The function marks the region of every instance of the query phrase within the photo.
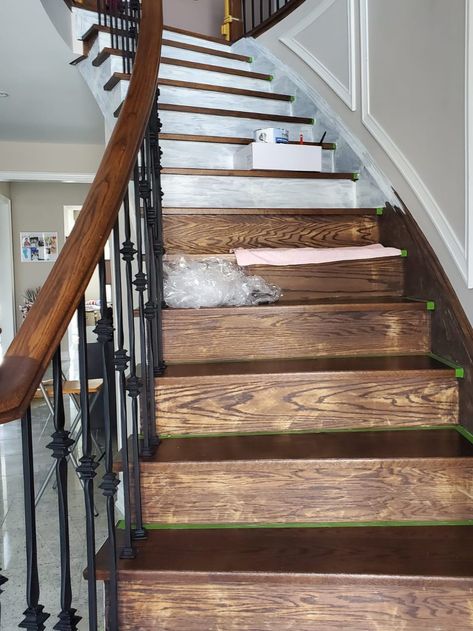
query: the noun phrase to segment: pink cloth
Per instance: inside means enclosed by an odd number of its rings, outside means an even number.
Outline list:
[[[401,256],[401,250],[379,244],[351,247],[325,248],[270,248],[250,249],[238,248],[234,250],[238,266],[260,265],[281,266],[315,264],[354,260]]]

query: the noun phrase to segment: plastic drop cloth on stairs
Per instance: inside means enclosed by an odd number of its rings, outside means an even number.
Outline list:
[[[211,257],[196,259],[182,256],[175,260],[164,262],[164,298],[168,306],[176,308],[190,308],[236,306],[253,306],[266,303],[273,303],[278,301],[282,295],[282,291],[278,286],[268,283],[261,277],[249,274],[243,270],[234,262],[218,257]]]

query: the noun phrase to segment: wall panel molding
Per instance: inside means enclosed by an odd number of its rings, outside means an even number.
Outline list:
[[[469,147],[470,161],[467,156],[467,172],[465,176],[467,187],[465,204],[466,214],[466,234],[463,242],[458,238],[440,206],[418,172],[405,154],[372,113],[371,108],[370,75],[369,0],[360,0],[361,77],[361,108],[362,122],[371,134],[381,146],[404,176],[415,194],[428,212],[429,216],[440,236],[443,240],[469,288],[473,287],[473,262],[472,258],[473,232],[473,220],[469,219],[469,206],[473,211],[473,111],[470,123],[468,126],[470,139],[467,143],[467,153]],[[473,40],[472,12],[469,8],[469,0],[465,0],[467,13],[470,18],[466,20],[467,32],[471,34],[467,39],[466,59],[468,59],[468,47],[472,48],[471,54],[473,54]],[[466,93],[473,92],[473,67],[466,71],[471,76],[470,89]],[[466,106],[467,122],[469,110],[473,107],[473,99],[469,99],[471,104]]]
[[[291,28],[279,40],[311,68],[337,95],[352,111],[356,111],[357,107],[356,96],[356,74],[355,21],[355,0],[322,0],[319,5],[304,18]],[[347,85],[311,51],[298,40],[298,35],[319,19],[337,2],[342,2],[346,8],[347,29],[348,37],[348,54],[347,63],[349,80]]]

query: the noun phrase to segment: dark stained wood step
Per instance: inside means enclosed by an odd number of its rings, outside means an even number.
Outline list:
[[[166,31],[173,32],[204,40],[221,44],[230,47],[230,43],[224,39],[194,32],[189,30],[178,28],[173,26],[165,25],[162,30]]]
[[[159,80],[159,86],[166,86],[184,88],[196,90],[216,92],[264,99],[290,102],[292,98],[290,95],[266,92],[262,91],[245,89],[201,83],[163,78]]]
[[[473,445],[454,429],[430,430],[345,432],[163,439],[153,459],[141,459],[141,477],[144,520],[148,523],[189,524],[273,524],[397,522],[428,521],[439,522],[473,520],[473,504],[470,497],[471,480],[473,475]]]
[[[401,357],[392,356],[365,358],[334,358],[311,360],[178,364],[169,366],[163,377],[156,379],[156,403],[160,436],[300,431],[408,427],[453,424],[458,423],[458,384],[454,370],[426,356]]]
[[[383,354],[416,354],[429,352],[431,341],[430,314],[423,303],[383,298],[372,300],[352,300],[309,301],[299,304],[281,302],[274,305],[262,305],[258,307],[238,307],[191,309],[166,309],[163,314],[164,350],[165,359],[171,363],[185,362],[304,358]]]
[[[100,32],[107,33],[111,33],[111,29],[109,26],[94,24],[82,35],[81,40],[85,42],[90,42],[95,39]],[[127,36],[128,32],[124,30],[118,29],[114,29],[114,33],[115,33],[119,36]]]
[[[121,81],[130,81],[131,77],[131,74],[122,72],[114,72],[113,74],[104,85],[104,90],[110,91]]]
[[[282,216],[303,215],[316,217],[319,216],[337,216],[341,215],[348,216],[375,216],[382,212],[382,209],[374,208],[291,208],[203,208],[177,207],[168,207],[164,206],[162,212],[166,215],[267,215]]]
[[[197,62],[193,61],[168,57],[161,57],[161,64],[171,65],[193,69],[232,75],[253,79],[265,81],[271,81],[273,77],[271,75],[225,66],[221,66]]]
[[[243,55],[220,50],[218,49],[201,46],[179,41],[166,38],[162,39],[162,46],[166,46],[171,47],[188,50],[193,52],[205,54],[243,62],[251,63],[253,58]]]
[[[264,170],[253,169],[251,170],[225,169],[221,169],[178,167],[166,167],[162,169],[162,174],[173,175],[213,176],[228,177],[253,177],[276,178],[299,179],[318,179],[351,180],[356,181],[359,177],[358,173],[344,173],[324,172],[302,171]]]
[[[348,215],[278,214],[222,214],[217,214],[164,214],[165,245],[167,253],[208,254],[225,254],[237,247],[257,248],[298,247],[335,247],[373,244],[379,242],[379,228],[376,215]]]
[[[261,120],[310,125],[314,125],[314,119],[303,117],[279,115],[275,114],[232,110],[230,109],[223,109],[203,107],[199,107],[164,103],[159,103],[159,109],[163,111],[173,111],[177,112],[198,114],[214,116],[231,117]]]
[[[124,57],[126,55],[125,51],[116,48],[106,47],[101,50],[96,57],[92,62],[92,65],[98,67],[104,63],[110,56]],[[129,52],[127,56],[132,56]]]
[[[184,134],[160,133],[160,140],[168,140],[194,142],[202,142],[220,144],[228,144],[247,145],[252,143],[255,140],[251,138],[215,136]],[[320,146],[325,150],[336,150],[336,144],[328,142],[321,143],[319,142],[304,142],[305,145],[316,146]],[[298,141],[291,141],[287,144],[299,144]],[[264,93],[268,97],[272,97],[273,93]]]
[[[227,631],[315,631],[380,631],[473,630],[469,605],[473,596],[471,526],[439,526],[424,528],[414,527],[392,528],[245,529],[235,530],[149,531],[147,541],[136,542],[137,557],[134,561],[119,560],[119,590],[120,630],[125,631],[155,631],[195,631],[223,629]],[[106,543],[97,557],[98,578],[107,581],[110,555]]]

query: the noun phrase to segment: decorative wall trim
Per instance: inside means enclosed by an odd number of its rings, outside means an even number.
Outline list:
[[[323,0],[317,7],[301,20],[284,35],[279,38],[280,41],[302,59],[313,71],[319,75],[349,108],[353,111],[357,110],[356,95],[356,64],[355,33],[355,13],[354,0],[346,0],[348,27],[348,42],[349,56],[348,60],[349,70],[349,86],[345,85],[309,50],[297,40],[297,35],[321,17],[337,0]]]
[[[370,55],[369,28],[369,0],[360,0],[361,73],[361,100],[362,122],[399,169],[420,201],[428,211],[429,216],[440,236],[443,240],[460,272],[470,288],[473,287],[473,264],[470,245],[473,241],[473,226],[469,220],[468,203],[466,203],[466,238],[464,244],[460,241],[436,200],[410,161],[373,115],[370,108],[370,71],[369,67]],[[471,160],[467,162],[467,169],[471,170],[473,177],[473,129],[470,129],[471,141],[468,143],[471,149]],[[471,195],[471,207],[473,210],[473,185],[470,181],[468,194]],[[467,19],[467,28],[473,33],[472,27],[469,28]],[[469,180],[469,171],[465,178]],[[467,7],[470,0],[465,0]],[[473,75],[473,69],[469,70]]]
[[[72,173],[50,172],[33,172],[11,171],[0,171],[0,181],[8,182],[13,181],[50,181],[68,183],[92,183],[95,177],[95,173],[88,174],[86,173]]]
[[[465,177],[465,210],[466,214],[465,219],[465,244],[467,263],[468,287],[473,289],[473,9],[470,4],[469,0],[465,0],[465,23],[466,27],[465,40],[465,97],[466,101],[465,106],[465,166],[466,170]]]

